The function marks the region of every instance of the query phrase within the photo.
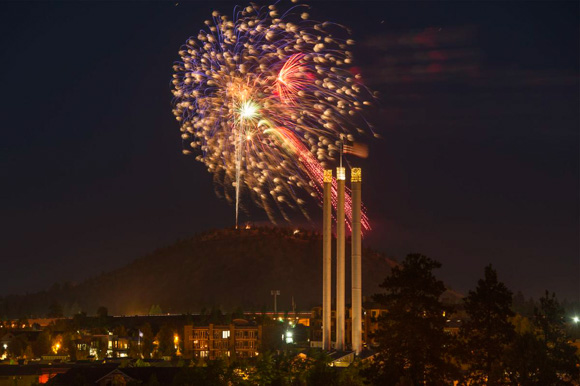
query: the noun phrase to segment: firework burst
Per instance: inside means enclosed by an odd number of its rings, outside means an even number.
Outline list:
[[[281,16],[275,5],[264,7],[252,5],[235,11],[233,20],[215,11],[211,20],[206,21],[207,28],[188,40],[179,52],[181,61],[174,64],[174,115],[180,123],[185,154],[197,153],[196,159],[204,163],[227,199],[236,203],[236,224],[241,195],[249,196],[275,222],[277,212],[288,220],[287,210],[299,209],[308,218],[304,205],[309,195],[320,199],[324,167],[337,161],[341,141],[370,131],[360,113],[373,97],[360,81],[360,76],[352,71],[352,54],[349,49],[355,42],[338,36],[348,35],[346,28],[333,23],[310,21],[307,13],[299,13],[307,6],[296,6]],[[368,219],[363,215],[363,227],[369,229]]]

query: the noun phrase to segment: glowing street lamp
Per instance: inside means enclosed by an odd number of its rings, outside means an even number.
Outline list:
[[[176,355],[182,355],[180,354],[179,345],[179,338],[178,334],[174,334],[174,347],[176,351]]]
[[[573,318],[572,316],[572,321],[576,324],[578,324],[580,321],[580,317],[578,316],[574,316]]]

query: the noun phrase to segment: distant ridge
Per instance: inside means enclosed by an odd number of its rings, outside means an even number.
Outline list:
[[[56,301],[62,305],[66,316],[85,310],[89,315],[94,314],[99,306],[107,306],[110,314],[125,315],[146,314],[152,305],[160,305],[163,312],[179,313],[198,312],[204,308],[219,307],[224,311],[230,311],[240,307],[244,310],[257,312],[273,309],[273,300],[269,290],[276,289],[281,291],[278,301],[278,310],[282,312],[292,310],[292,297],[298,310],[307,310],[321,302],[322,252],[322,237],[318,232],[272,227],[256,227],[249,229],[224,229],[208,231],[157,250],[123,267],[87,280],[78,285],[54,286],[48,291],[25,295],[11,295],[0,299],[0,317],[41,316],[46,314],[51,303]],[[384,254],[365,248],[362,255],[363,263],[363,296],[369,296],[380,291],[379,285],[389,273],[395,262]],[[347,269],[347,303],[350,296],[350,270]],[[350,247],[347,241],[347,267],[350,267]]]

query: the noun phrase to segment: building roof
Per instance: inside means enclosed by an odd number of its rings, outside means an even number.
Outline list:
[[[4,376],[31,375],[38,375],[42,374],[42,370],[40,366],[30,366],[8,365],[0,365],[0,377]]]
[[[366,348],[359,353],[358,357],[362,360],[366,360],[373,357],[376,353],[376,351]]]
[[[65,373],[56,375],[46,384],[56,386],[65,386],[82,383],[85,384],[95,384],[97,381],[117,368],[118,364],[100,364],[102,365],[90,366],[82,366],[74,367]]]
[[[154,374],[158,382],[162,385],[171,385],[175,376],[183,367],[133,367],[131,368],[118,368],[117,371],[121,372],[129,377],[140,382],[147,383]]]

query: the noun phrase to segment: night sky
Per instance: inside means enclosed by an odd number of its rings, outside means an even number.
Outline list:
[[[312,19],[332,20],[351,27],[357,43],[356,59],[366,85],[380,92],[379,105],[367,113],[382,138],[370,142],[371,156],[365,161],[350,160],[363,166],[363,196],[374,228],[364,243],[401,260],[408,252],[419,252],[443,262],[439,275],[451,287],[463,293],[474,287],[486,264],[492,263],[509,288],[537,298],[546,288],[560,297],[578,301],[580,292],[579,233],[579,2],[441,2],[312,2]],[[171,75],[180,45],[198,32],[214,8],[231,15],[233,3],[117,2],[0,3],[0,65],[1,185],[0,294],[31,292],[46,288],[56,281],[76,282],[122,265],[154,249],[204,230],[233,226],[234,208],[215,195],[211,175],[194,158],[182,155],[179,127],[171,112]],[[265,215],[251,205],[243,220],[263,223]],[[317,212],[311,225],[297,216],[299,224],[315,227],[321,215]]]

